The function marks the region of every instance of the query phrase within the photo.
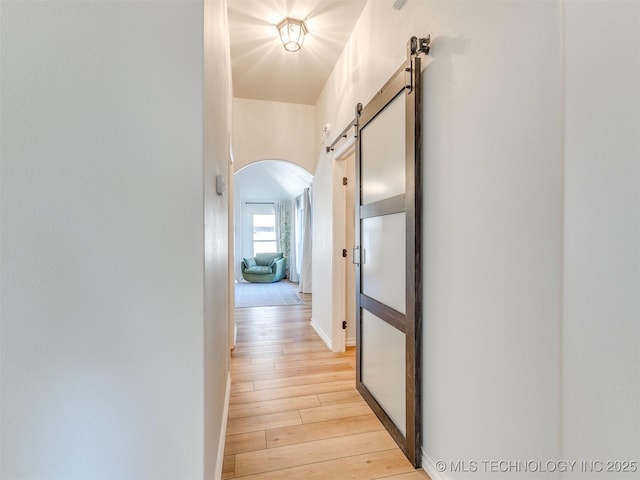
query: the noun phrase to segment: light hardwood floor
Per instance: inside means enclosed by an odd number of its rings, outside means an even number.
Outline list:
[[[429,478],[424,471],[413,468],[355,389],[355,352],[351,348],[345,353],[331,353],[310,325],[311,307],[310,295],[303,295],[305,306],[236,308],[237,344],[231,356],[231,392],[223,472],[223,479],[241,478],[246,479],[364,480],[368,479],[423,480]]]

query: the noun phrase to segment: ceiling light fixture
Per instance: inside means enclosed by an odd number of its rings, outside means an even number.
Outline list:
[[[307,32],[306,26],[303,21],[290,18],[286,18],[276,26],[277,28],[282,42],[286,51],[293,52],[300,50],[304,41],[304,37]]]
[[[401,10],[404,6],[406,4],[407,0],[395,0],[393,4],[393,8],[397,10]]]

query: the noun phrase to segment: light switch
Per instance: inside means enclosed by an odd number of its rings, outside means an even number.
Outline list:
[[[216,191],[219,196],[221,196],[224,194],[225,184],[224,179],[222,175],[217,175],[216,178]]]

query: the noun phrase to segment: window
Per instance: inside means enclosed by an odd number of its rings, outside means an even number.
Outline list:
[[[264,252],[277,252],[276,242],[275,214],[253,214],[253,255]]]

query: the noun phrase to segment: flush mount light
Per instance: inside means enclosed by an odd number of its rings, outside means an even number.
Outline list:
[[[408,0],[395,0],[393,4],[393,8],[397,10],[399,10],[403,8],[407,1]]]
[[[290,18],[286,18],[276,26],[285,50],[292,52],[300,50],[304,41],[304,37],[307,32],[306,26],[302,20],[299,20]]]

